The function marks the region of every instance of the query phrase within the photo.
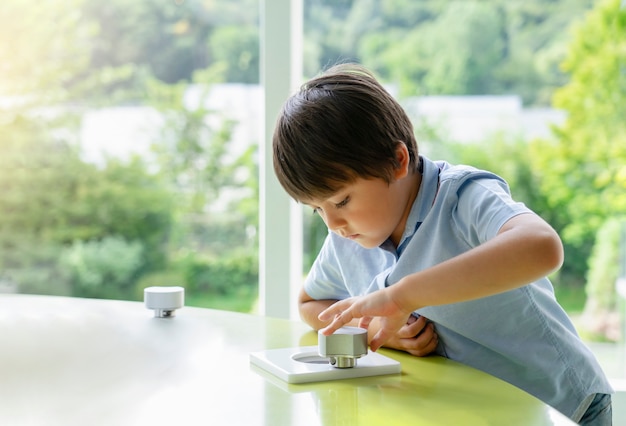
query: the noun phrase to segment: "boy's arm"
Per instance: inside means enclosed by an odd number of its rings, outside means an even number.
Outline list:
[[[298,299],[298,307],[301,319],[315,330],[318,330],[327,326],[330,321],[322,321],[317,317],[320,313],[338,301],[330,299],[322,300],[317,300],[310,297],[303,288],[302,290],[301,288]],[[353,325],[358,326],[358,321],[352,321]]]
[[[398,301],[407,305],[430,306],[454,303],[476,299],[500,293],[520,287],[546,276],[560,267],[563,261],[563,249],[561,241],[555,230],[536,214],[525,213],[513,217],[504,224],[494,238],[460,255],[419,273],[410,275],[399,281],[401,287],[397,289]],[[409,300],[403,301],[402,296],[407,296]]]
[[[438,338],[433,324],[428,322],[425,317],[416,318],[410,314],[404,327],[399,330],[394,336],[385,343],[385,347],[406,351],[416,356],[425,356],[431,353],[437,348]],[[326,327],[331,321],[321,321],[318,317],[321,312],[337,302],[337,300],[325,299],[327,300],[317,300],[310,297],[303,288],[301,289],[298,300],[298,307],[302,320],[316,330]],[[379,329],[378,321],[374,321],[368,328],[368,341],[371,341]],[[354,319],[349,323],[343,325],[359,326],[359,319]]]
[[[322,332],[327,335],[356,318],[363,318],[359,325],[367,327],[374,316],[381,316],[381,328],[371,342],[372,349],[376,350],[402,327],[409,313],[426,306],[433,306],[472,300],[500,293],[520,287],[547,275],[559,267],[563,260],[563,249],[559,236],[548,224],[535,214],[525,213],[516,216],[507,221],[493,239],[460,255],[425,270],[406,276],[395,284],[366,296],[343,300],[333,305],[320,314],[321,321],[333,321]]]

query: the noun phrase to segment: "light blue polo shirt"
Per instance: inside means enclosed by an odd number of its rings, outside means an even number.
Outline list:
[[[576,421],[580,419],[595,393],[612,393],[612,389],[594,356],[579,338],[572,323],[555,298],[553,288],[547,277],[522,287],[478,300],[424,308],[415,312],[430,319],[435,325],[439,339],[438,354],[492,374],[532,394]],[[397,250],[388,240],[379,248],[367,249],[354,242],[330,232],[304,284],[305,292],[314,299],[341,299],[369,293],[395,283],[408,274],[428,268],[469,250],[494,237],[505,222],[518,214],[531,212],[524,204],[512,201],[507,183],[494,174],[465,166],[452,166],[444,162],[434,162],[422,156],[423,171],[422,182]]]

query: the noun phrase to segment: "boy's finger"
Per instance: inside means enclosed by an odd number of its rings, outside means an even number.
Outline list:
[[[331,334],[351,321],[353,318],[349,311],[344,311],[339,314],[335,316],[334,320],[326,327],[321,330],[323,335],[327,336]]]
[[[327,321],[333,318],[334,317],[340,312],[338,307],[334,304],[324,310],[318,315],[318,319],[322,321]]]
[[[359,327],[367,329],[373,319],[373,317],[362,317],[359,321]]]
[[[350,299],[345,299],[335,303],[328,307],[324,310],[318,315],[318,319],[322,321],[328,321],[342,314],[345,309],[350,307],[351,305]]]
[[[381,329],[374,337],[370,343],[370,347],[372,351],[378,350],[381,346],[382,348],[383,344],[389,340],[390,336],[386,333],[384,329]]]

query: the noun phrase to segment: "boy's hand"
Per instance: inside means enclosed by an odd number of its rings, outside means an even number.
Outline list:
[[[370,348],[375,351],[398,333],[401,328],[407,324],[407,320],[412,312],[405,310],[392,299],[388,288],[363,296],[350,298],[338,301],[320,313],[318,317],[321,321],[333,321],[320,331],[325,335],[329,335],[356,318],[360,318],[359,326],[367,329],[374,316],[379,318],[380,328],[370,343]]]
[[[415,356],[427,356],[437,349],[438,341],[438,337],[433,323],[429,322],[427,318],[422,316],[417,317],[411,314],[408,319],[407,323],[399,330],[397,334],[388,340],[384,345],[386,347],[407,352]],[[372,322],[370,326],[376,329],[379,325]]]

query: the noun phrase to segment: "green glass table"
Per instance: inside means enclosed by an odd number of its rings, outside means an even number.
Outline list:
[[[384,348],[379,352],[402,363],[402,374],[302,384],[288,384],[250,364],[249,353],[270,349],[317,345],[317,334],[301,322],[214,310],[186,307],[178,310],[174,318],[157,318],[139,302],[82,299],[48,296],[0,295],[0,425],[291,425],[525,425],[573,424],[568,419],[535,398],[511,385],[482,372],[437,356],[419,358]]]

